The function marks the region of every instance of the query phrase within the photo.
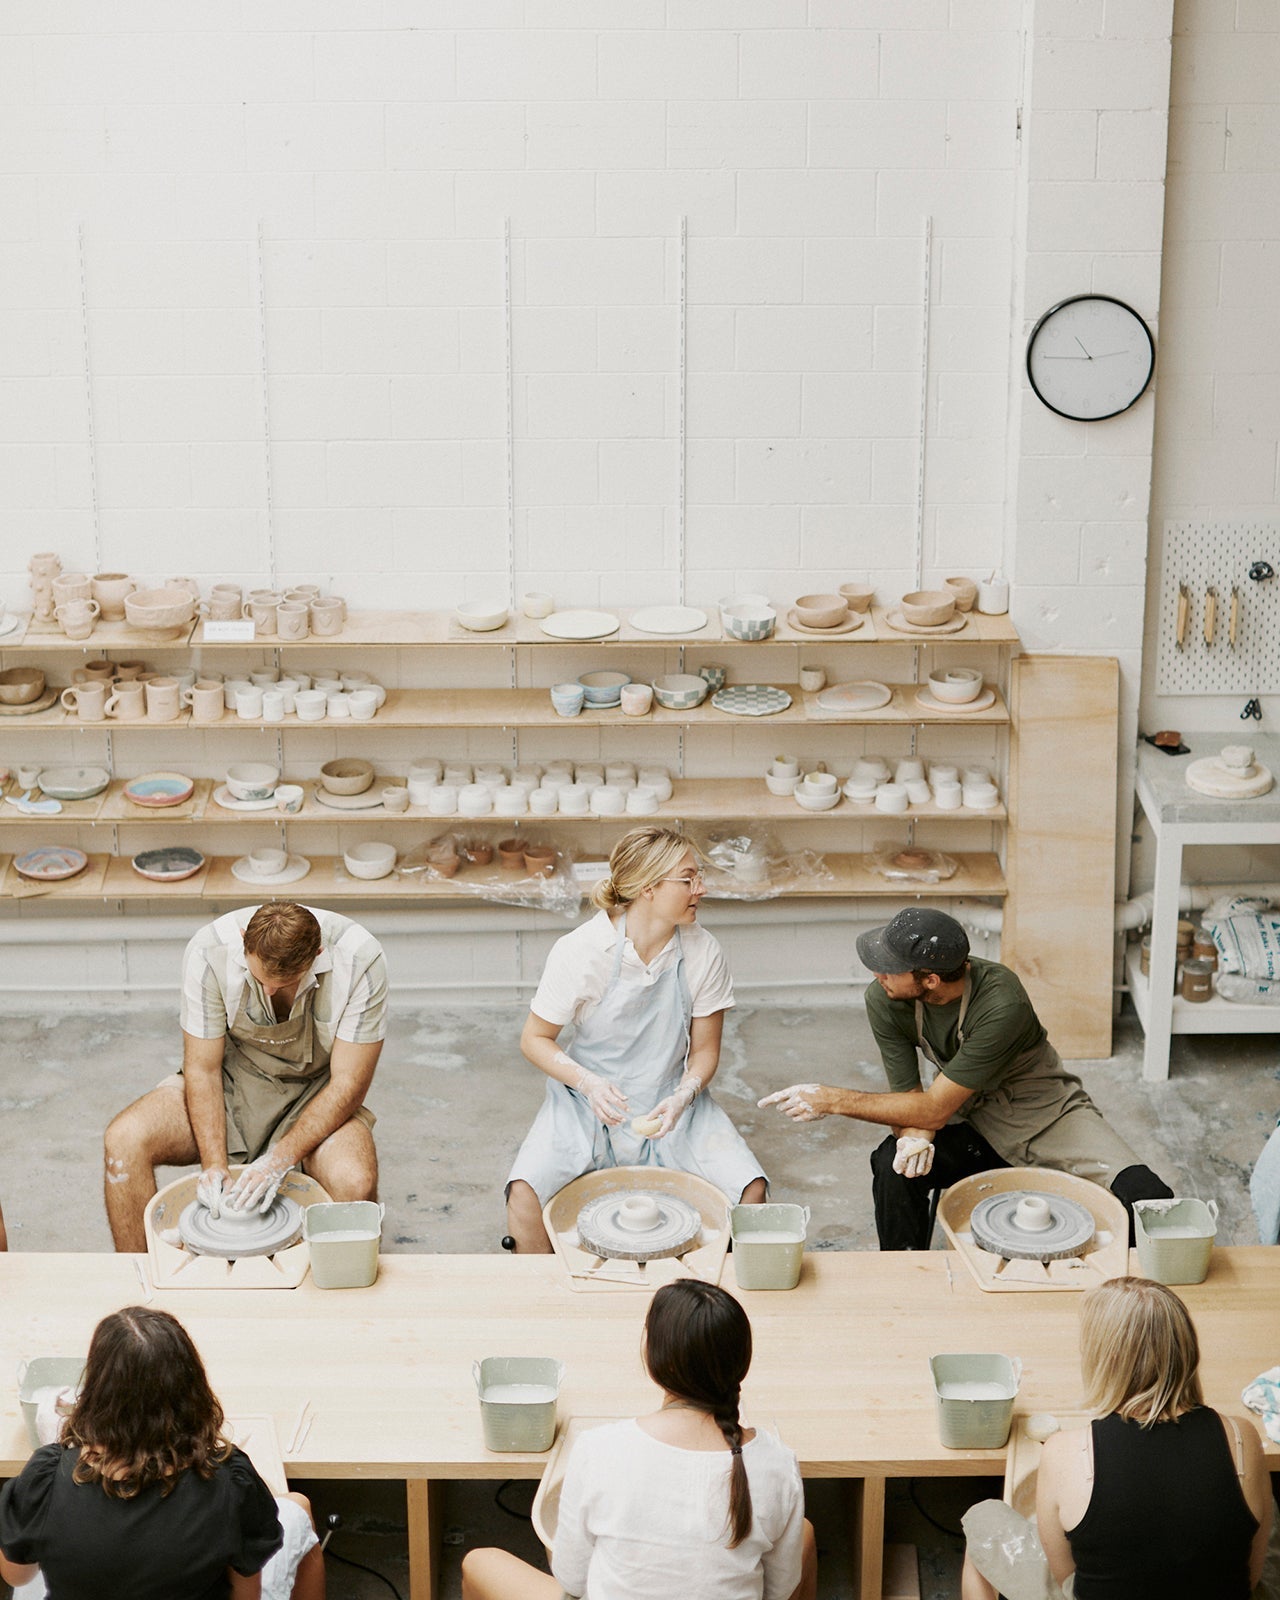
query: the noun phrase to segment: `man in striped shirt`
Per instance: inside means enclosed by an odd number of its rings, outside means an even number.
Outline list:
[[[363,1104],[381,1051],[387,1012],[386,966],[381,946],[365,929],[344,916],[284,901],[229,912],[200,930],[187,946],[183,964],[181,1014],[183,1065],[112,1120],[105,1137],[105,1203],[117,1250],[145,1251],[144,1210],[156,1191],[155,1166],[201,1164],[198,1196],[216,1213],[222,1208],[268,1210],[289,1168],[300,1166],[340,1202],[375,1198],[378,1178],[372,1114]],[[228,1171],[233,1164],[245,1168],[232,1183]]]

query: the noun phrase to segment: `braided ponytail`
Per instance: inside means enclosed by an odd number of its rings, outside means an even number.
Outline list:
[[[653,1297],[645,1325],[644,1360],[650,1376],[663,1390],[696,1409],[703,1409],[715,1420],[731,1453],[728,1523],[729,1548],[738,1547],[751,1531],[753,1518],[749,1481],[742,1455],[743,1430],[739,1415],[740,1389],[751,1362],[752,1339],[749,1321],[740,1303],[719,1287],[694,1279],[681,1279],[660,1288]]]

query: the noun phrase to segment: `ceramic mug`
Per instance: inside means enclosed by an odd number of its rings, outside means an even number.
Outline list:
[[[809,794],[820,796],[827,796],[835,793],[838,786],[838,780],[835,774],[821,771],[808,772],[801,781],[801,787]]]
[[[242,604],[242,617],[253,619],[255,636],[260,637],[274,636],[276,632],[279,597],[268,591],[255,591]]]
[[[309,610],[311,631],[318,636],[331,636],[341,632],[345,611],[345,603],[338,597],[318,597],[311,602]]]
[[[285,713],[285,697],[279,689],[274,688],[262,691],[262,718],[264,722],[281,722]]]
[[[92,634],[95,621],[101,611],[98,603],[91,599],[76,599],[56,604],[55,615],[67,638],[77,640],[88,638]]]
[[[363,721],[371,720],[375,715],[378,708],[378,695],[371,689],[357,689],[343,697],[347,700],[350,717],[354,720]]]
[[[296,602],[303,603],[309,606],[312,601],[320,597],[320,586],[313,584],[305,583],[291,586],[284,593],[284,600],[288,602]]]
[[[790,755],[779,755],[774,758],[768,770],[771,776],[782,778],[786,777],[798,779],[800,774],[800,763],[798,758]]]
[[[110,685],[116,677],[116,665],[107,659],[90,661],[72,672],[72,680],[74,684],[89,683],[102,683]]]
[[[177,680],[171,677],[152,677],[144,685],[147,719],[167,721],[177,719],[180,709],[180,686]]]
[[[295,713],[300,721],[317,721],[325,718],[327,697],[323,691],[315,689],[299,690],[295,696]]]
[[[225,714],[223,683],[199,678],[191,687],[183,689],[181,697],[184,704],[191,709],[193,721],[205,723],[220,720]]]
[[[61,702],[66,709],[75,711],[81,721],[98,722],[104,720],[107,695],[107,685],[99,681],[69,686],[62,691]]]
[[[575,717],[581,713],[585,700],[585,690],[582,685],[565,682],[552,686],[550,693],[553,706],[558,715],[565,717]]]
[[[225,584],[213,585],[208,602],[208,616],[211,621],[229,621],[241,619],[244,613],[243,591],[239,585]]]
[[[276,786],[275,797],[278,811],[287,814],[296,814],[301,810],[305,796],[305,791],[301,785],[287,784],[281,784]]]
[[[521,610],[526,617],[537,620],[542,619],[550,615],[554,608],[554,598],[546,592],[530,591],[521,598]]]
[[[145,687],[139,680],[117,681],[103,709],[108,718],[123,720],[135,720],[143,718],[146,714]]]
[[[399,785],[391,785],[383,788],[381,795],[384,809],[391,813],[401,813],[407,810],[410,803],[410,796],[407,787]]]
[[[237,689],[235,696],[235,709],[238,717],[245,720],[260,720],[263,713],[263,690],[255,685],[251,684],[246,688]]]
[[[309,629],[309,606],[301,602],[283,601],[276,609],[276,630],[279,637],[285,640],[302,640],[308,637]]]
[[[200,591],[198,583],[192,577],[186,576],[169,577],[166,586],[182,590],[191,596],[192,600],[199,601],[200,597]]]
[[[133,579],[124,573],[98,573],[91,578],[91,596],[99,602],[102,621],[121,621],[125,619],[125,598],[135,590],[136,585]]]
[[[326,693],[326,715],[332,719],[343,719],[350,716],[350,697],[340,691]]]
[[[626,716],[643,716],[651,710],[653,699],[653,690],[651,684],[631,683],[621,687],[621,709]]]
[[[458,787],[447,784],[438,784],[433,787],[427,801],[427,809],[430,815],[444,816],[456,814],[458,802]]]

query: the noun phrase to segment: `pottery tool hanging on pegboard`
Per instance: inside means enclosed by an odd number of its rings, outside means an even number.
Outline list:
[[[1208,522],[1166,523],[1158,613],[1156,694],[1164,695],[1249,696],[1251,705],[1267,694],[1280,694],[1280,585],[1272,581],[1280,564],[1280,522],[1224,523]]]

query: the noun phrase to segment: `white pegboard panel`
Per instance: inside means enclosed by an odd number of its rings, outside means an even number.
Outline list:
[[[1158,694],[1165,695],[1271,694],[1280,692],[1280,522],[1167,522],[1165,529],[1158,629]],[[1184,647],[1177,648],[1176,631],[1180,583],[1186,585],[1191,600]],[[1209,586],[1217,590],[1217,621],[1213,645],[1205,641],[1206,603]],[[1235,648],[1228,641],[1233,586],[1240,597],[1240,617]],[[1261,582],[1249,579],[1249,568],[1258,560],[1269,562],[1278,576]]]

